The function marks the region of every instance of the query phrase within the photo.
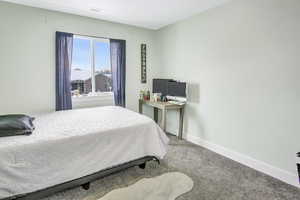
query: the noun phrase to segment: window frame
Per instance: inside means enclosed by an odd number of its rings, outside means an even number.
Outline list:
[[[92,89],[91,93],[84,95],[76,96],[72,96],[72,99],[79,99],[95,97],[106,97],[111,96],[113,95],[113,91],[107,92],[96,92],[96,84],[95,80],[96,72],[95,60],[96,50],[95,46],[96,42],[100,42],[107,43],[108,45],[109,50],[110,48],[110,44],[109,39],[93,37],[77,35],[73,35],[73,39],[78,39],[89,40],[90,44],[90,53],[89,58],[91,70],[91,81]],[[110,69],[111,71],[111,61],[109,58],[109,63]],[[110,53],[109,51],[109,55],[110,57]]]

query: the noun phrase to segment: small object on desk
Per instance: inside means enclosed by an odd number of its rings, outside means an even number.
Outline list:
[[[153,96],[155,102],[162,100],[161,99],[161,93],[154,93]]]
[[[186,97],[172,96],[167,96],[169,95],[166,96],[169,101],[185,102],[187,101],[187,98]]]
[[[150,100],[150,91],[148,89],[146,96],[148,97],[145,99]]]
[[[147,91],[141,91],[140,94],[140,99],[144,100],[148,101],[146,100],[150,100],[150,91],[149,90]]]
[[[142,99],[140,100],[144,99],[144,91],[142,90],[140,90],[139,99]]]
[[[147,105],[153,107],[154,111],[154,120],[157,124],[158,120],[158,109],[160,109],[162,113],[161,123],[161,127],[166,133],[166,114],[167,110],[179,110],[179,125],[178,138],[181,139],[182,139],[183,128],[183,124],[184,110],[185,104],[182,105],[174,104],[168,102],[164,102],[158,101],[158,102],[143,100],[139,100],[139,113],[142,114],[143,112],[143,105]]]

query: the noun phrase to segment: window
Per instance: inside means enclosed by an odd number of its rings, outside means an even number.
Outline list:
[[[110,59],[110,53],[109,40],[89,37],[74,36],[73,43],[73,47],[72,66],[71,75],[72,97],[92,96],[96,96],[105,93],[112,93],[112,81]]]

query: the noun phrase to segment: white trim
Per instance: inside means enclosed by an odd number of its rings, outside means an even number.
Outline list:
[[[266,174],[296,187],[300,188],[300,183],[299,185],[298,179],[299,179],[297,175],[282,169],[273,166],[264,162],[254,159],[250,157],[218,145],[202,139],[198,137],[187,134],[187,140],[193,143],[201,146],[221,155],[240,163],[245,165],[258,171],[262,172]]]
[[[86,96],[76,97],[72,97],[72,100],[73,108],[80,108],[91,107],[106,106],[110,106],[114,105],[114,97],[113,93],[103,93],[105,94],[100,94],[93,96]]]
[[[90,41],[90,59],[91,69],[92,75],[91,73],[92,89],[93,94],[96,90],[95,89],[95,44],[94,40],[90,39],[92,40],[88,40]]]
[[[112,92],[102,92],[100,93],[95,93],[94,95],[78,96],[72,96],[72,102],[75,101],[85,101],[103,99],[110,99],[114,97],[114,93]]]

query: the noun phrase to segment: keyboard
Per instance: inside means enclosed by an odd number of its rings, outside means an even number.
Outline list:
[[[186,103],[182,102],[174,101],[169,101],[167,102],[172,104],[179,105],[184,105]]]

